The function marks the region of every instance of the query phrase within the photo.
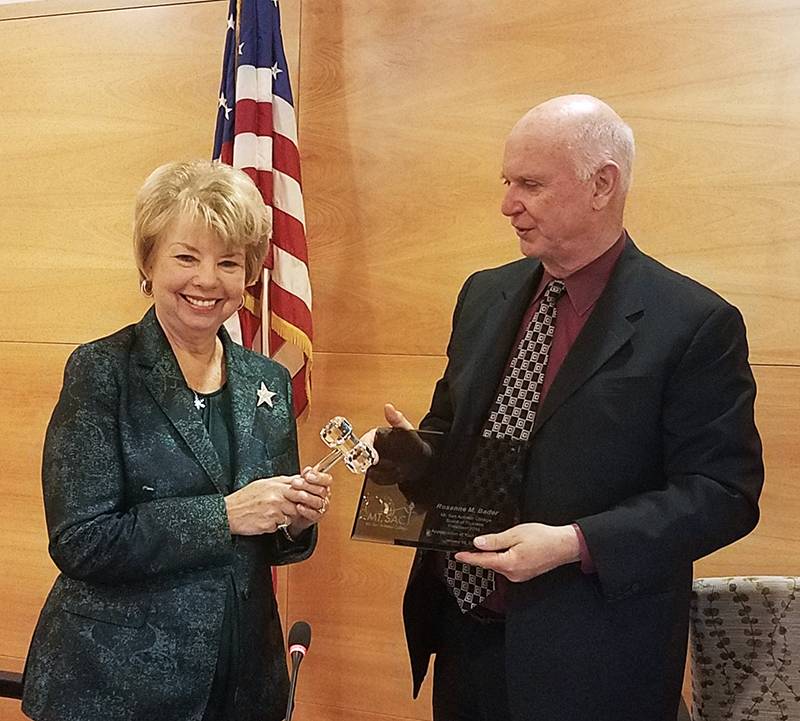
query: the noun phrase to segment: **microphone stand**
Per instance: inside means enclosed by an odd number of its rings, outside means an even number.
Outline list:
[[[295,695],[300,663],[294,659],[296,653],[302,660],[302,656],[297,652],[292,652],[292,669],[289,693],[285,717],[285,721],[291,721],[295,704]]]

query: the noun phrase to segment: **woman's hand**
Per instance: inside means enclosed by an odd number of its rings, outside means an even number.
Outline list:
[[[302,480],[300,476],[278,476],[270,478],[258,479],[225,497],[226,508],[230,530],[233,535],[257,535],[275,532],[281,525],[293,523],[298,513],[296,502],[287,497],[287,492],[291,491],[293,481]]]
[[[288,530],[291,536],[295,537],[320,520],[327,510],[330,502],[332,476],[327,473],[320,472],[310,467],[305,467],[302,472],[301,476],[292,477],[290,487],[286,493],[286,498],[295,504],[295,513],[292,517]]]

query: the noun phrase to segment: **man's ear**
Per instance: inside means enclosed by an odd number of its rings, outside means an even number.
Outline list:
[[[601,210],[605,208],[616,194],[620,183],[620,170],[617,164],[612,161],[609,161],[595,172],[593,179],[594,186],[593,190],[592,207],[596,210]]]

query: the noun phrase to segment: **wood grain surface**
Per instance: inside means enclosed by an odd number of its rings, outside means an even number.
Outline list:
[[[301,458],[311,464],[326,452],[316,432],[332,415],[347,415],[360,432],[380,422],[382,402],[392,399],[416,422],[425,411],[443,359],[456,292],[470,272],[517,258],[517,241],[499,210],[502,188],[499,177],[503,141],[512,124],[527,108],[548,97],[572,91],[589,92],[608,100],[635,128],[638,154],[626,225],[642,249],[715,289],[743,309],[759,388],[757,410],[768,470],[759,527],[747,538],[697,563],[696,576],[800,572],[800,456],[795,432],[800,422],[800,199],[800,164],[800,0],[731,0],[598,3],[586,0],[468,2],[283,0],[283,25],[298,106],[316,330],[312,409],[301,425]],[[130,248],[131,205],[135,191],[155,165],[180,157],[209,157],[211,149],[227,2],[38,0],[0,5],[0,64],[4,148],[0,172],[0,296],[5,308],[0,326],[0,590],[0,666],[19,671],[40,606],[56,571],[47,555],[39,476],[43,430],[59,390],[64,360],[75,345],[136,321],[144,310]],[[314,558],[279,572],[279,600],[286,628],[299,618],[312,622],[314,639],[301,675],[297,721],[392,721],[429,719],[429,688],[413,703],[399,610],[411,552],[348,540],[360,481],[339,468],[333,502]],[[21,718],[18,702],[0,700],[0,721]]]
[[[471,271],[516,257],[516,239],[499,212],[501,143],[513,123],[527,108],[548,97],[572,91],[589,92],[608,100],[634,127],[639,147],[627,226],[644,249],[717,290],[741,307],[750,325],[756,363],[796,363],[800,353],[800,255],[795,239],[800,207],[796,190],[800,174],[795,158],[800,139],[800,51],[797,2],[622,3],[600,4],[588,0],[449,4],[421,2],[337,3],[306,0],[303,13],[301,138],[303,143],[314,283],[318,308],[338,308],[317,318],[318,339],[326,351],[437,353],[448,333],[447,314],[460,283]]]

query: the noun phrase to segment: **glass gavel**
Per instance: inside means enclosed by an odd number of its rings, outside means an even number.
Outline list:
[[[320,437],[327,446],[333,450],[316,464],[316,469],[322,472],[326,472],[342,459],[346,467],[354,474],[364,474],[368,468],[378,462],[378,455],[373,447],[361,439],[354,433],[352,425],[345,417],[335,416],[320,430]]]

